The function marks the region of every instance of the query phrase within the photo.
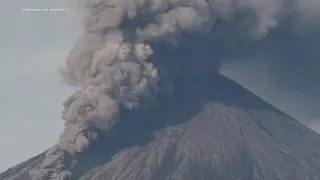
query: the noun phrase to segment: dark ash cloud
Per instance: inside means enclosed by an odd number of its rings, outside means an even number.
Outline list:
[[[268,61],[272,70],[279,77],[286,73],[288,79],[276,78],[279,82],[296,81],[296,72],[319,74],[313,68],[317,69],[318,61],[304,60],[303,58],[296,62],[286,61],[297,52],[301,52],[301,48],[305,48],[302,43],[313,35],[314,31],[317,27],[317,22],[306,24],[305,20],[317,20],[320,2],[309,0],[297,0],[293,1],[285,0],[211,0],[88,0],[77,2],[86,12],[84,23],[84,35],[76,44],[66,61],[66,67],[61,69],[61,73],[67,83],[80,87],[79,91],[71,95],[64,103],[63,117],[66,126],[57,147],[52,149],[48,154],[42,166],[36,173],[33,180],[46,179],[67,179],[71,177],[74,163],[65,161],[66,156],[85,151],[95,139],[99,138],[97,130],[109,131],[118,121],[120,109],[132,110],[156,101],[159,96],[170,96],[179,88],[186,88],[195,82],[217,72],[222,64],[228,60],[237,61],[253,53],[269,51],[278,58]],[[285,38],[289,39],[294,47],[284,46]],[[291,73],[286,66],[299,68]],[[289,50],[297,50],[290,56]]]

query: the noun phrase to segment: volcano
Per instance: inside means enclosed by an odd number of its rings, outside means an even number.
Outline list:
[[[184,87],[172,98],[162,100],[157,108],[132,112],[122,112],[120,122],[107,134],[103,134],[87,151],[74,155],[77,164],[72,173],[74,179],[86,180],[218,180],[320,180],[320,136],[308,128],[258,97],[243,87],[224,76],[217,74],[193,87]],[[0,175],[0,180],[31,180],[29,170],[39,166],[45,157],[45,152],[10,169]]]

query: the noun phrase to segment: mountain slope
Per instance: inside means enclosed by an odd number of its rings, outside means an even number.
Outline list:
[[[217,75],[196,89],[182,87],[190,91],[182,91],[172,99],[162,101],[161,108],[156,108],[147,112],[123,112],[121,122],[115,126],[112,132],[103,135],[101,139],[94,144],[89,151],[76,155],[78,164],[73,173],[76,179],[87,180],[101,180],[105,179],[112,180],[193,180],[197,179],[206,180],[218,179],[223,180],[315,180],[320,179],[320,136],[303,125],[276,109],[242,87],[223,76]],[[28,180],[25,174],[18,175],[22,168],[31,168],[35,166],[33,162],[40,163],[43,157],[38,155],[34,160],[22,164],[20,168],[14,168],[0,175],[0,180]]]

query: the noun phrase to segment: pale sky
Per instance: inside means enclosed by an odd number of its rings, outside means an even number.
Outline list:
[[[70,49],[80,34],[78,24],[73,22],[72,9],[66,13],[46,13],[42,12],[32,13],[23,12],[23,8],[70,8],[66,0],[28,0],[24,1],[18,0],[5,0],[0,2],[0,20],[1,24],[0,33],[0,79],[1,85],[0,102],[0,148],[0,172],[29,158],[47,149],[57,141],[63,125],[61,118],[62,102],[73,90],[69,87],[60,83],[60,77],[58,73],[58,65],[62,63],[66,57]]]
[[[18,0],[2,0],[0,4],[1,9],[0,14],[0,20],[1,24],[0,33],[0,79],[1,83],[0,104],[0,141],[1,145],[0,152],[0,172],[42,152],[57,142],[60,133],[63,127],[63,122],[60,117],[62,108],[62,103],[67,96],[75,90],[72,88],[60,83],[60,77],[58,73],[58,65],[63,63],[70,50],[79,36],[81,32],[80,22],[75,21],[74,10],[67,4],[68,0],[28,0],[24,1]],[[302,101],[289,97],[281,96],[282,100],[275,96],[276,90],[266,92],[261,74],[261,71],[254,76],[246,74],[246,68],[238,67],[237,71],[232,70],[231,76],[236,77],[242,77],[239,82],[247,82],[247,87],[260,92],[259,95],[264,95],[283,109],[288,113],[292,112],[297,117],[308,117],[304,111],[298,112],[301,107],[296,105]],[[51,13],[47,12],[29,13],[23,12],[23,8],[69,8],[70,12]],[[313,123],[312,127],[320,127],[319,123]]]

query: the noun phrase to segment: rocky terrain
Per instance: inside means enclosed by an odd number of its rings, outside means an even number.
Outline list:
[[[176,94],[174,98],[162,100],[159,106],[142,113],[138,112],[122,112],[120,121],[108,134],[104,134],[86,151],[75,156],[78,163],[73,171],[74,179],[85,180],[209,180],[215,179],[224,180],[316,180],[320,179],[320,136],[294,119],[283,113],[244,88],[225,77],[220,75],[216,75],[211,79],[204,82],[195,87],[184,87],[180,89],[187,89]],[[0,174],[0,180],[31,180],[28,171],[42,163],[44,157],[43,153]]]

